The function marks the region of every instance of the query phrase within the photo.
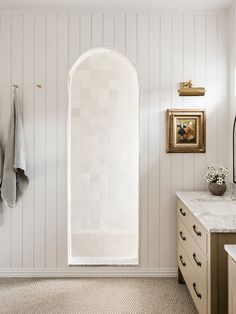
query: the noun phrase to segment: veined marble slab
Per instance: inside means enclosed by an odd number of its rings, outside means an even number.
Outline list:
[[[193,214],[199,221],[208,232],[225,233],[231,232],[236,232],[236,198],[233,194],[227,193],[223,196],[214,196],[208,192],[201,191],[199,192],[176,192],[177,196]]]
[[[225,245],[224,247],[226,251],[235,262],[236,262],[236,245]]]

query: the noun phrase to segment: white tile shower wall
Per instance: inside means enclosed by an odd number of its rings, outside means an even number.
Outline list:
[[[10,109],[12,84],[19,84],[21,88],[17,91],[23,107],[23,115],[26,138],[27,160],[31,182],[28,191],[15,210],[2,209],[0,231],[0,270],[17,269],[60,269],[71,271],[67,265],[67,215],[66,192],[66,126],[68,110],[67,85],[68,72],[81,53],[93,47],[102,46],[116,48],[128,56],[134,63],[138,71],[140,86],[141,139],[140,208],[140,270],[151,269],[172,268],[176,266],[175,207],[174,191],[184,189],[192,190],[205,188],[203,176],[206,163],[217,162],[227,162],[228,150],[227,132],[228,128],[227,116],[228,56],[227,44],[228,16],[225,12],[209,13],[205,12],[189,13],[83,12],[74,13],[60,12],[39,13],[25,12],[0,12],[0,135],[1,141],[5,146]],[[182,154],[170,155],[165,152],[166,133],[165,110],[170,107],[177,108],[203,107],[207,109],[207,151],[206,155]],[[207,92],[205,97],[183,99],[177,96],[178,82],[192,78],[195,85],[206,85]],[[42,89],[35,88],[36,83],[42,84]]]
[[[138,240],[138,206],[139,198],[138,193],[139,153],[139,105],[138,100],[139,90],[137,76],[127,61],[118,54],[112,51],[100,52],[89,57],[78,66],[71,78],[72,119],[71,126],[72,138],[71,161],[72,194],[71,215],[71,234],[87,232],[122,232],[135,234]]]

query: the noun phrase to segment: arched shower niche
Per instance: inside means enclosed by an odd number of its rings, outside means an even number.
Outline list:
[[[69,265],[138,265],[139,213],[139,87],[137,73],[133,65],[126,56],[112,49],[98,48],[88,51],[81,56],[73,66],[69,74],[69,104],[70,108],[68,168],[69,187],[68,191],[69,209],[69,257]]]

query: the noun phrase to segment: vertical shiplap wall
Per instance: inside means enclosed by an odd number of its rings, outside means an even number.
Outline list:
[[[232,125],[233,127],[234,120],[236,113],[236,91],[235,86],[236,79],[235,75],[236,63],[236,4],[233,4],[229,10],[229,21],[228,25],[229,43],[229,105],[228,120],[231,127]],[[229,146],[228,152],[230,169],[230,182],[233,182],[233,174],[232,176],[233,170],[233,160],[232,133],[231,133],[228,138]],[[232,184],[232,190],[236,191],[235,190],[235,184]],[[232,131],[232,127],[231,128]]]
[[[218,13],[148,13],[123,12],[31,13],[9,13],[1,12],[0,17],[0,142],[5,148],[12,95],[12,84],[21,85],[17,91],[19,103],[23,110],[23,117],[26,140],[27,164],[31,183],[23,199],[14,210],[3,207],[1,215],[0,236],[0,269],[69,269],[67,265],[66,134],[68,110],[67,91],[67,78],[69,69],[81,54],[90,48],[103,46],[117,49],[127,55],[135,65],[138,71],[140,86],[140,139],[141,143],[140,170],[140,269],[166,269],[175,268],[176,252],[175,190],[205,190],[204,173],[206,164],[218,162],[227,163],[228,146],[225,139],[227,127],[227,65],[228,61],[227,42],[227,14],[222,12]],[[166,129],[165,112],[167,108],[207,108],[207,154],[166,154]],[[198,98],[180,98],[177,93],[178,83],[192,78],[195,84],[206,86],[207,92],[206,97]],[[35,84],[42,84],[42,89],[37,88]]]

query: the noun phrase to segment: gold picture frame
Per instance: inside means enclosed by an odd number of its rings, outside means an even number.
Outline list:
[[[167,153],[206,153],[206,117],[205,110],[201,109],[167,109],[167,143],[166,147]]]

